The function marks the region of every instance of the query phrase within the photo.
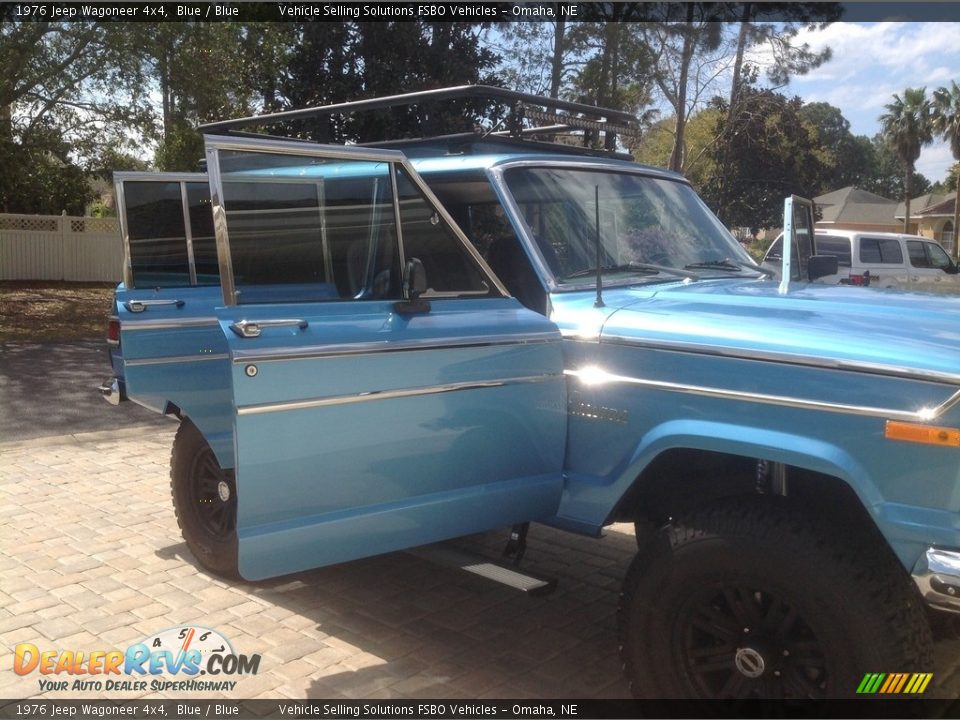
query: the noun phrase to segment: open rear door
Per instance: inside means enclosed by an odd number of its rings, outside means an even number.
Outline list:
[[[559,503],[566,428],[566,403],[559,330],[549,321],[511,299],[400,152],[279,141],[206,137],[206,147],[225,306],[216,309],[229,354],[237,467],[239,569],[244,578],[257,579],[408,547],[554,514]],[[409,292],[420,284],[419,299]],[[423,271],[425,283],[413,282]]]
[[[125,253],[123,286],[118,288],[116,314],[120,320],[121,341],[114,358],[114,368],[126,386],[126,395],[161,414],[189,406],[191,420],[201,429],[225,468],[233,466],[227,349],[213,309],[222,298],[207,174],[195,173],[115,173],[114,180]]]

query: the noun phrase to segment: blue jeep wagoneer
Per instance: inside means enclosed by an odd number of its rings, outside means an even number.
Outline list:
[[[179,419],[171,470],[174,505],[187,544],[201,565],[218,574],[256,580],[501,527],[513,527],[513,547],[521,546],[531,521],[594,537],[614,521],[635,523],[639,549],[624,582],[619,615],[619,648],[635,695],[642,697],[824,697],[852,695],[866,672],[930,672],[932,659],[931,616],[960,611],[960,299],[809,284],[836,269],[836,258],[816,255],[811,207],[796,197],[786,202],[783,281],[770,280],[679,175],[633,163],[612,151],[584,149],[544,138],[608,139],[629,129],[631,117],[598,108],[473,86],[214,124],[206,128],[206,173],[116,175],[126,255],[111,331],[115,377],[101,389],[112,402],[126,398]],[[332,146],[238,132],[239,127],[482,94],[510,107],[505,128],[408,141]]]

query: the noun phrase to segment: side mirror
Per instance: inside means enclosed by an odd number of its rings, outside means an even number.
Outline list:
[[[944,268],[944,272],[952,275],[960,273],[960,268],[951,258],[950,265]]]
[[[402,288],[404,299],[394,304],[394,308],[398,313],[405,314],[422,313],[429,312],[431,308],[430,302],[419,298],[427,289],[426,271],[421,261],[417,258],[409,258],[406,263],[403,276]]]
[[[811,283],[822,277],[838,274],[839,269],[839,262],[837,257],[832,255],[814,255],[809,258],[808,263],[808,276]]]

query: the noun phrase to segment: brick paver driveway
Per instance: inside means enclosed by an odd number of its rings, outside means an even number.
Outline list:
[[[619,583],[635,547],[632,534],[613,530],[600,542],[534,526],[524,567],[561,578],[557,592],[536,599],[454,569],[441,567],[401,552],[262,583],[225,584],[200,570],[182,543],[171,508],[167,481],[169,452],[175,427],[171,425],[52,437],[0,446],[0,698],[37,696],[38,672],[22,678],[12,671],[14,646],[31,642],[42,650],[121,650],[166,628],[191,624],[215,628],[231,640],[237,652],[263,654],[259,674],[242,678],[228,697],[417,698],[587,698],[628,696],[616,654],[615,613]],[[960,640],[938,642],[934,684],[954,697],[960,694]],[[456,542],[495,555],[506,534],[493,533]],[[104,693],[52,692],[49,697],[101,697]],[[160,696],[147,693],[119,692],[110,697]],[[205,692],[175,696],[211,698],[217,694]]]

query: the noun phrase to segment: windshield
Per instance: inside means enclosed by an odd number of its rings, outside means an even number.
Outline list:
[[[733,273],[754,271],[757,266],[688,185],[681,182],[635,174],[596,170],[544,167],[509,168],[504,174],[506,183],[540,252],[558,284],[581,286],[592,284],[591,272],[599,265],[596,244],[599,199],[600,268],[609,284],[690,277],[728,276]]]

